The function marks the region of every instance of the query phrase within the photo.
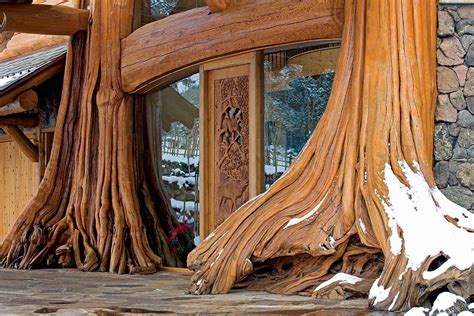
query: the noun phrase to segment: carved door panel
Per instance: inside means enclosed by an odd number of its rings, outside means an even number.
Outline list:
[[[263,191],[264,176],[263,171],[263,143],[262,74],[262,53],[250,53],[212,62],[202,65],[200,73],[201,77],[201,173],[200,197],[201,221],[201,236],[205,237],[248,200]]]

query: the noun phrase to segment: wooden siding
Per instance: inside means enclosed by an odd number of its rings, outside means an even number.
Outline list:
[[[18,145],[8,137],[2,136],[0,139],[0,243],[5,238],[15,221],[26,205],[36,192],[39,184],[39,164],[31,162],[21,151]]]

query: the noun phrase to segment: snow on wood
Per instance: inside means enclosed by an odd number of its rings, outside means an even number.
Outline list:
[[[336,283],[356,284],[357,283],[361,281],[362,281],[362,279],[358,277],[344,273],[338,273],[335,275],[330,279],[324,282],[317,286],[314,292],[316,292],[326,287],[331,284]]]
[[[429,314],[430,315],[437,315],[440,313],[444,312],[448,312],[448,310],[455,308],[455,304],[459,302],[461,302],[465,304],[467,302],[461,297],[456,295],[449,292],[444,292],[440,294],[439,294],[435,301]]]
[[[369,293],[369,299],[375,298],[374,304],[376,304],[379,302],[383,301],[389,297],[390,289],[391,288],[386,289],[382,286],[378,285],[379,279],[377,279],[372,286]]]
[[[324,202],[327,195],[321,200],[321,202],[320,203],[304,216],[300,218],[296,218],[290,219],[286,225],[283,229],[285,229],[289,227],[300,223],[309,219],[318,211],[322,204]]]
[[[425,316],[429,311],[429,309],[428,308],[418,307],[414,307],[404,314],[406,316]]]
[[[383,204],[389,219],[389,226],[392,230],[390,239],[392,254],[397,256],[403,248],[409,261],[407,268],[416,271],[427,258],[443,254],[448,259],[437,270],[424,272],[423,277],[428,280],[433,278],[444,272],[451,267],[455,267],[461,270],[469,269],[474,262],[474,235],[463,229],[458,227],[446,220],[445,215],[458,219],[458,223],[470,229],[474,229],[473,221],[474,217],[471,213],[459,206],[447,202],[442,193],[429,187],[416,162],[413,163],[415,171],[404,161],[398,161],[409,185],[402,184],[393,171],[389,164],[385,164],[385,183],[388,189],[388,201]],[[403,243],[398,231],[400,228],[403,235]]]

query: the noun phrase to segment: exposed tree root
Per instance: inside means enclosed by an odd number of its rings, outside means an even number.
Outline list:
[[[474,259],[474,218],[469,212],[447,201],[436,189],[431,168],[434,113],[436,98],[436,0],[368,1],[346,0],[345,23],[341,50],[331,96],[325,113],[303,151],[287,172],[267,192],[248,202],[235,212],[188,256],[188,266],[194,270],[190,292],[195,294],[226,293],[236,285],[282,293],[310,293],[316,297],[346,298],[357,293],[369,294],[371,309],[406,310],[415,305],[428,303],[430,294],[445,286],[456,294],[468,295],[469,276]],[[450,258],[430,275],[430,267],[443,253]],[[342,280],[344,273],[361,279],[353,283]],[[432,247],[430,239],[434,237],[440,247]],[[449,240],[451,244],[442,241],[439,236]],[[334,282],[323,283],[332,277]]]
[[[92,1],[92,18],[94,22],[89,33],[74,35],[69,48],[62,96],[51,159],[36,197],[30,202],[1,246],[0,253],[1,262],[3,267],[26,269],[49,266],[76,267],[86,271],[96,270],[123,273],[153,273],[162,263],[183,267],[185,259],[172,252],[168,245],[169,234],[178,225],[163,190],[151,171],[151,160],[147,136],[144,103],[138,99],[135,105],[131,96],[122,93],[120,83],[120,39],[129,33],[131,28],[131,16],[124,16],[122,12],[132,12],[132,1],[123,0]],[[191,245],[190,236],[180,236],[184,240],[183,247]]]

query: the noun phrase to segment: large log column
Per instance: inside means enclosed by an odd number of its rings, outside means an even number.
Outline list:
[[[185,258],[171,252],[168,243],[169,236],[178,224],[172,213],[165,195],[150,170],[150,153],[145,125],[145,110],[142,103],[133,101],[133,97],[122,91],[120,76],[120,40],[131,32],[132,16],[131,16],[133,0],[97,0],[91,2],[92,24],[88,34],[80,33],[73,37],[68,52],[62,99],[58,117],[51,159],[36,197],[30,202],[1,246],[0,255],[2,266],[21,269],[49,266],[75,266],[86,271],[96,270],[123,273],[153,273],[162,264],[183,266]],[[184,250],[192,244],[190,236],[182,235],[179,240]]]
[[[288,294],[304,293],[320,298],[343,298],[368,293],[370,308],[396,311],[408,310],[411,306],[428,304],[438,290],[450,291],[466,298],[470,295],[470,286],[474,254],[474,215],[447,200],[436,187],[432,170],[432,148],[436,87],[436,0],[408,0],[392,1],[346,0],[343,40],[331,96],[325,113],[303,151],[285,174],[264,194],[248,202],[235,212],[188,256],[188,264],[194,271],[190,293],[225,293],[236,286]]]

